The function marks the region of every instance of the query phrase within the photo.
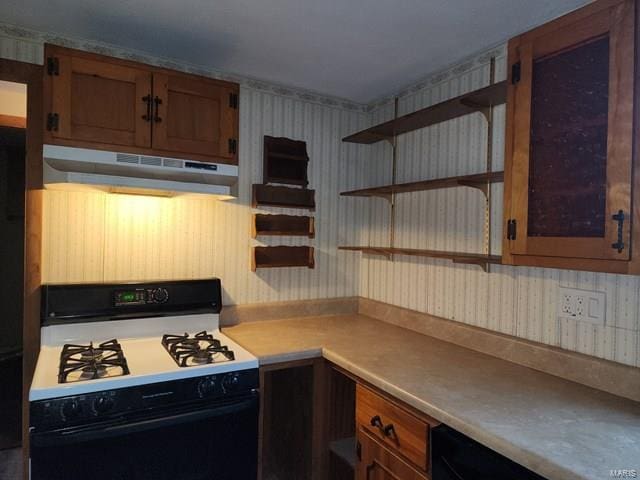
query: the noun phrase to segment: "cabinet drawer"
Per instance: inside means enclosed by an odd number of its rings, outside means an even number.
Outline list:
[[[358,433],[358,440],[360,447],[360,452],[361,456],[356,467],[356,480],[429,480],[426,474],[420,471],[395,454],[361,429]]]
[[[363,429],[392,450],[399,453],[420,468],[427,471],[428,467],[428,444],[429,424],[413,415],[374,392],[357,384],[356,393],[356,421],[359,429]]]

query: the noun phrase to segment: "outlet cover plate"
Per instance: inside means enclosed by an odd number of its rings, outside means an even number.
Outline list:
[[[557,312],[558,317],[564,319],[578,320],[600,325],[605,325],[605,314],[606,310],[605,306],[606,296],[605,292],[560,287]]]

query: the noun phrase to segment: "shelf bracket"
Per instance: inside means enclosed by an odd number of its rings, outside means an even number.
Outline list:
[[[457,182],[459,186],[464,186],[477,189],[481,191],[485,196],[486,197],[488,197],[488,193],[489,185],[487,182],[480,182],[472,181],[458,180]]]
[[[369,195],[372,197],[375,197],[386,200],[387,201],[391,203],[393,200],[393,194],[376,193],[376,194]]]
[[[473,109],[477,111],[483,115],[488,122],[490,119],[492,105],[488,105],[473,101],[469,99],[460,99],[460,103],[465,106]]]
[[[460,264],[475,265],[481,268],[484,272],[488,272],[489,264],[488,262],[480,260],[478,261],[461,260],[457,259],[452,259],[453,263],[456,264]]]

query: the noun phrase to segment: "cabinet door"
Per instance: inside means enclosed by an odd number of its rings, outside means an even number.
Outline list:
[[[426,476],[395,455],[361,429],[358,433],[359,450],[360,454],[356,468],[356,480],[427,480]]]
[[[58,126],[50,131],[52,138],[76,141],[83,146],[88,142],[120,146],[143,147],[151,147],[151,125],[147,104],[150,99],[152,74],[146,70],[110,63],[103,58],[98,61],[66,54],[52,54],[57,60],[57,74],[49,76],[50,81],[51,103],[48,113],[58,114]]]
[[[193,155],[211,157],[212,161],[219,161],[227,163],[237,163],[238,114],[237,103],[237,86],[203,78],[175,73],[177,74],[155,74],[153,80],[155,112],[154,118],[153,141],[154,149],[173,152],[178,156],[186,156]]]
[[[514,39],[509,46],[513,68],[509,95],[512,151],[506,160],[510,162],[510,190],[507,184],[505,210],[508,247],[510,254],[599,259],[629,260],[630,239],[634,65],[634,0],[602,0]]]

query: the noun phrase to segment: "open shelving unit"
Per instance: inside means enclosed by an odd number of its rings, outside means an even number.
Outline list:
[[[340,250],[362,252],[366,254],[381,255],[393,261],[395,255],[401,255],[447,259],[457,263],[476,265],[488,272],[490,264],[501,264],[501,256],[491,255],[491,184],[503,181],[504,176],[503,172],[492,172],[493,122],[493,110],[495,106],[506,102],[507,81],[495,83],[495,59],[492,57],[490,67],[490,85],[403,116],[398,116],[398,101],[396,97],[394,119],[342,138],[344,142],[364,144],[372,144],[382,141],[388,141],[392,146],[391,184],[377,187],[341,192],[342,196],[382,198],[388,201],[390,206],[389,246],[339,246]],[[466,187],[475,188],[483,192],[485,198],[484,253],[457,252],[423,249],[401,248],[395,246],[395,224],[396,194],[451,188]],[[397,183],[397,137],[406,133],[474,113],[482,113],[487,123],[487,144],[486,171],[478,174],[441,178],[405,183]]]
[[[389,140],[399,135],[474,113],[478,112],[506,102],[507,81],[498,82],[491,85],[400,117],[372,127],[343,138],[343,142],[366,144],[372,144],[384,140]]]
[[[343,192],[341,192],[341,196],[374,197],[378,197],[386,199],[390,201],[394,194],[452,188],[463,186],[473,188],[477,188],[487,194],[487,184],[502,182],[504,177],[504,171],[497,172],[488,172],[477,174],[451,177],[390,185]]]
[[[446,259],[451,260],[455,263],[469,264],[483,266],[489,264],[501,264],[501,256],[484,254],[468,253],[433,250],[391,247],[351,246],[345,246],[343,247],[337,247],[341,250],[350,251],[359,251],[368,254],[372,254],[384,256],[391,259],[393,255],[402,255],[435,258]]]

